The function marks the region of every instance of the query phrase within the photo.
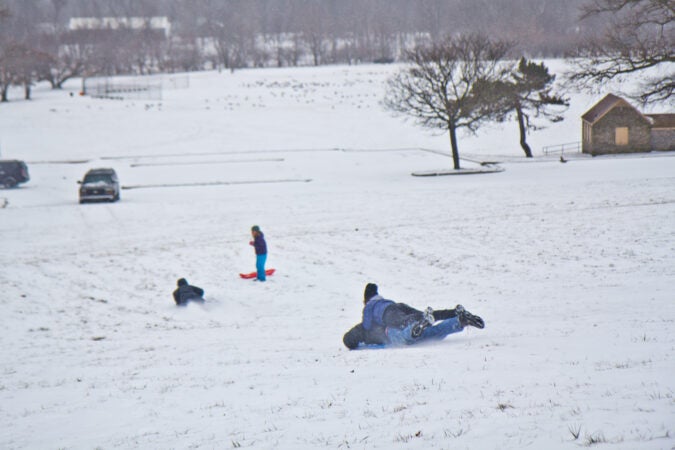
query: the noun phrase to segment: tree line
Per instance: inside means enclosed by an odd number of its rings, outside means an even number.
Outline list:
[[[387,62],[401,59],[406,50],[425,42],[433,42],[446,36],[480,32],[514,42],[526,54],[539,57],[561,56],[574,50],[594,26],[593,20],[581,24],[578,19],[578,8],[583,0],[560,1],[556,0],[405,0],[0,0],[0,95],[4,101],[10,84],[23,85],[28,99],[33,82],[45,80],[57,89],[71,77],[201,70],[208,68],[236,69],[247,67],[285,66]],[[72,30],[67,26],[72,17],[150,18],[155,16],[167,16],[171,24],[169,36],[150,27],[92,30]]]

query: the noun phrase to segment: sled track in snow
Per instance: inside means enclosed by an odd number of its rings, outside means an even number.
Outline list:
[[[216,156],[240,155],[263,154],[305,153],[334,152],[357,153],[361,152],[366,153],[381,153],[396,152],[419,151],[429,152],[451,157],[452,155],[444,152],[415,147],[387,148],[349,148],[331,147],[329,148],[280,148],[240,150],[228,150],[222,151],[200,152],[162,153],[109,156],[101,156],[100,160],[120,160],[131,159],[177,157]]]
[[[228,160],[224,160],[220,161],[216,160],[206,161],[173,162],[144,163],[136,163],[130,164],[130,167],[142,167],[165,166],[174,166],[197,165],[229,164],[242,163],[276,162],[283,162],[285,158],[261,158],[259,159],[250,159]]]
[[[137,185],[121,186],[123,190],[139,189],[152,188],[164,188],[187,187],[214,186],[229,185],[263,184],[284,183],[294,183],[311,182],[313,179],[281,179],[279,180],[261,180],[239,181],[224,181],[206,182],[184,183],[158,184]]]

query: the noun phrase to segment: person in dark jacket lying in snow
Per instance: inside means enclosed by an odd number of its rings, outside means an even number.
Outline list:
[[[180,278],[177,282],[177,289],[173,293],[173,295],[176,305],[181,306],[185,306],[190,301],[200,302],[204,302],[204,290],[198,287],[189,285],[185,278]]]
[[[423,340],[432,339],[441,340],[449,334],[461,331],[467,326],[471,326],[482,329],[484,325],[483,319],[468,312],[459,304],[453,309],[435,310],[428,308],[423,312],[404,304],[385,299],[379,295],[377,285],[369,282],[366,286],[364,293],[364,305],[362,322],[351,329],[343,336],[343,343],[350,349],[355,349],[361,344],[372,345],[409,345]]]

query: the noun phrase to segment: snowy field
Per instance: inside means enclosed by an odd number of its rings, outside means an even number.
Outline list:
[[[516,123],[484,129],[479,136],[459,140],[465,168],[480,160],[502,161],[503,173],[471,176],[411,177],[412,171],[451,168],[447,135],[434,135],[382,110],[384,82],[395,66],[335,67],[190,74],[189,89],[164,89],[161,101],[91,99],[77,95],[80,79],[56,93],[39,84],[31,102],[20,100],[21,91],[10,91],[10,103],[0,105],[0,156],[27,160],[32,180],[16,189],[0,191],[8,203],[0,212],[0,449],[167,449],[171,448],[340,449],[673,449],[675,438],[675,153],[593,158],[567,154],[568,164],[542,155],[541,146],[580,140],[580,115],[603,96],[574,95],[565,121],[530,136],[536,159],[526,160],[518,146]],[[360,320],[363,286],[376,281],[383,296],[419,307],[450,308],[459,303],[486,320],[485,330],[469,329],[430,346],[348,352],[341,343],[343,333]],[[76,181],[91,167],[114,167],[124,187],[120,203],[78,205]],[[278,270],[266,283],[239,280],[238,273],[255,269],[249,230],[256,223],[265,232],[269,248],[268,266]],[[206,290],[207,304],[175,308],[171,294],[179,276]]]

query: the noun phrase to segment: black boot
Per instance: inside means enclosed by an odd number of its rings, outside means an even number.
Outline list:
[[[427,309],[423,313],[423,317],[415,323],[411,330],[411,336],[416,339],[416,338],[420,337],[422,333],[427,327],[431,326],[435,323],[434,312],[431,307],[427,307]]]
[[[471,326],[481,329],[485,327],[483,319],[480,317],[472,314],[464,309],[463,305],[457,305],[455,309],[456,314],[462,327]]]
[[[413,325],[412,329],[411,330],[411,337],[415,339],[419,338],[424,330],[425,329],[430,326],[429,322],[425,320],[422,320]]]

